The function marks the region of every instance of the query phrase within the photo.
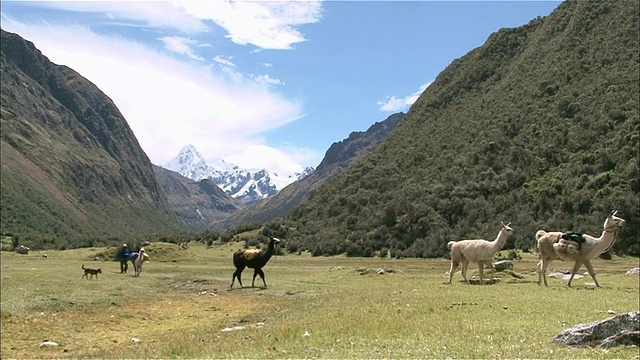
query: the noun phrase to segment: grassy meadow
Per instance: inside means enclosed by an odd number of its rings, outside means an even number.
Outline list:
[[[457,271],[452,284],[447,284],[449,264],[447,260],[316,257],[297,255],[274,256],[264,269],[268,288],[251,288],[252,269],[246,269],[243,275],[244,288],[228,289],[234,268],[230,256],[239,244],[227,244],[210,248],[197,244],[184,249],[172,244],[154,243],[146,247],[151,257],[140,277],[119,273],[119,262],[92,260],[116,252],[113,248],[90,248],[62,251],[36,252],[25,255],[2,251],[2,330],[1,355],[2,359],[105,358],[524,358],[593,358],[638,359],[638,348],[620,347],[610,349],[570,348],[553,344],[552,337],[572,325],[608,318],[608,309],[620,313],[639,309],[638,276],[624,276],[625,271],[638,265],[638,258],[615,258],[609,261],[595,259],[594,264],[602,288],[594,289],[588,276],[574,280],[574,288],[567,288],[564,280],[549,278],[549,288],[537,286],[535,255],[524,254],[525,258],[514,263],[514,272],[490,274],[502,280],[494,285],[466,285]],[[81,279],[83,266],[103,269],[99,280]],[[558,261],[551,264],[550,271],[569,269],[572,265]],[[38,347],[45,340],[57,342],[57,347]],[[473,263],[469,276],[477,273]],[[375,272],[380,268],[387,270],[381,275]]]

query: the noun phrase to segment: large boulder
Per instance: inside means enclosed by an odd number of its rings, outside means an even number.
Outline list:
[[[512,261],[506,260],[503,260],[493,263],[493,265],[496,271],[513,270],[513,265]]]
[[[552,339],[554,343],[577,347],[610,347],[620,345],[638,345],[640,342],[640,311],[634,311],[590,323],[576,325],[563,331]]]
[[[25,254],[25,255],[29,253],[30,250],[31,249],[24,245],[19,245],[21,246],[17,247],[15,251],[20,254]]]

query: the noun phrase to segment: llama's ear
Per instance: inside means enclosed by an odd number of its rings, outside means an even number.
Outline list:
[[[617,212],[617,210],[613,210],[610,214],[609,217],[616,216]]]

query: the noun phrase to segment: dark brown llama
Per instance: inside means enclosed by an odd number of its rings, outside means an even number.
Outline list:
[[[231,288],[233,287],[236,276],[241,287],[243,287],[241,280],[241,274],[245,267],[253,268],[254,272],[251,286],[254,287],[255,278],[258,274],[263,281],[265,289],[267,287],[264,273],[262,269],[267,263],[273,254],[275,246],[281,240],[270,236],[270,240],[266,251],[255,249],[238,250],[233,255],[233,262],[236,270],[233,274]]]

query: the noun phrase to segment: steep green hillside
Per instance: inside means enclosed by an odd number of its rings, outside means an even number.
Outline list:
[[[501,30],[491,35],[486,43],[448,66],[412,107],[402,122],[373,153],[324,186],[317,189],[281,222],[291,228],[289,246],[319,254],[347,253],[353,255],[368,255],[389,247],[395,255],[432,257],[446,255],[446,241],[469,237],[495,238],[501,222],[511,221],[515,231],[507,244],[526,248],[533,245],[536,229],[571,230],[600,235],[606,214],[617,208],[627,221],[615,249],[637,253],[640,228],[638,209],[639,64],[638,3],[633,1],[566,1],[547,17],[535,19],[525,26]]]
[[[1,148],[1,202],[1,233],[20,235],[23,240],[45,236],[50,239],[84,236],[119,236],[146,233],[159,233],[174,232],[182,229],[155,180],[151,164],[122,115],[110,99],[90,82],[69,68],[53,64],[29,42],[14,34],[2,31],[0,44],[1,92],[0,116],[2,123]]]

